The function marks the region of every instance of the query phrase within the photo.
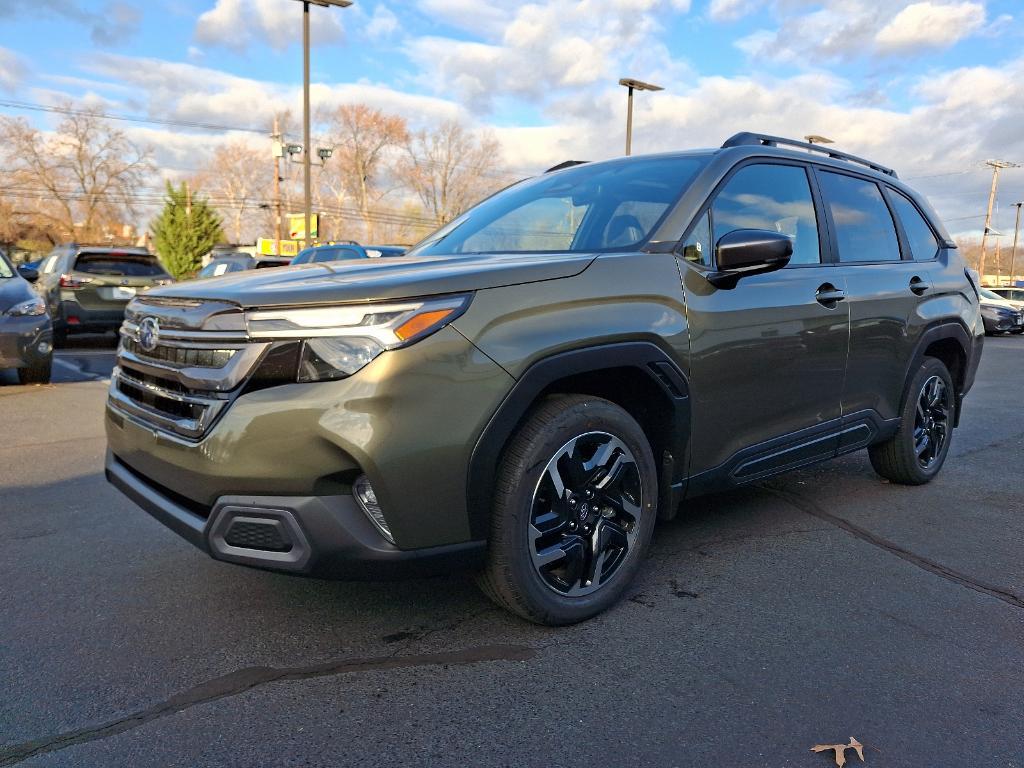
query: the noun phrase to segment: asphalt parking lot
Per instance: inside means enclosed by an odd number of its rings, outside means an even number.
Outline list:
[[[131,504],[103,482],[102,406],[113,355],[111,339],[61,350],[50,387],[19,387],[8,373],[0,379],[0,766],[180,766],[503,765],[828,766],[836,763],[810,746],[855,738],[865,745],[866,766],[1024,766],[1024,338],[991,339],[943,474],[927,487],[887,485],[872,472],[864,452],[730,494],[694,501],[678,520],[660,527],[648,562],[626,602],[584,625],[555,630],[532,626],[490,605],[467,577],[373,584],[309,581],[210,561]]]

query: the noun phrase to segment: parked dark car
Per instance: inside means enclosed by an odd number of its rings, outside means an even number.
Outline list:
[[[688,499],[864,449],[877,473],[895,483],[918,486],[935,478],[945,463],[985,342],[977,291],[951,238],[926,200],[887,167],[822,146],[744,132],[717,148],[572,165],[505,188],[430,235],[401,259],[357,259],[184,283],[141,295],[128,308],[107,407],[107,478],[151,514],[215,559],[299,574],[341,578],[470,568],[493,601],[535,622],[564,625],[593,616],[622,598],[643,563],[657,519],[671,519]]]
[[[406,252],[406,248],[399,246],[375,245],[362,245],[354,244],[336,244],[312,246],[303,250],[291,260],[291,264],[319,263],[360,259],[403,256]]]
[[[1005,333],[1018,334],[1024,333],[1024,308],[1017,302],[1013,302],[987,288],[980,288],[979,291],[981,311],[984,322],[985,331],[987,335],[992,335]]]
[[[994,287],[988,289],[993,293],[1010,302],[1019,308],[1024,309],[1024,288],[1012,287]]]
[[[41,384],[50,382],[52,363],[52,324],[44,301],[30,284],[38,279],[38,270],[25,264],[15,270],[4,254],[0,251],[0,368],[16,368],[21,384]]]
[[[226,274],[256,269],[280,267],[289,265],[291,259],[285,258],[254,256],[239,252],[219,255],[200,270],[196,277],[201,279],[220,276]]]
[[[155,286],[170,284],[173,280],[154,256],[145,249],[137,248],[103,247],[69,244],[56,247],[42,262],[37,289],[44,299],[52,319],[55,346],[61,346],[70,332],[104,332],[118,329],[123,321],[125,308],[131,299]]]

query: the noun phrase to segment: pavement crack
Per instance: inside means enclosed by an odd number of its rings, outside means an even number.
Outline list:
[[[961,586],[997,599],[1016,608],[1024,608],[1024,598],[1004,589],[981,581],[904,548],[897,544],[851,522],[826,511],[813,501],[801,495],[762,484],[763,489],[799,510],[832,524],[858,539],[884,550],[924,570]]]
[[[155,720],[184,711],[198,705],[237,695],[272,682],[314,679],[356,672],[381,671],[424,666],[465,665],[498,661],[528,661],[538,653],[531,646],[506,644],[470,647],[461,650],[415,655],[374,657],[359,659],[335,660],[305,666],[287,667],[247,667],[196,685],[148,708],[100,725],[76,730],[0,748],[0,767],[14,765],[34,756],[58,751],[77,745],[103,739],[137,728]]]

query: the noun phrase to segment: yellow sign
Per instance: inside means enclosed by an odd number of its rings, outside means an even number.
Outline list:
[[[280,240],[281,252],[279,255],[276,250],[276,241],[271,238],[260,238],[257,242],[257,254],[264,256],[275,256],[294,257],[299,252],[299,242],[295,240]]]
[[[305,218],[304,214],[288,214],[289,226],[289,238],[299,240],[305,239]],[[310,218],[311,236],[314,239],[318,237],[318,214],[311,214]]]

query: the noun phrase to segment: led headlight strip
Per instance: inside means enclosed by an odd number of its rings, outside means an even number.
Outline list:
[[[298,376],[299,382],[341,378],[356,372],[384,351],[408,346],[435,332],[461,315],[470,304],[470,293],[378,304],[321,306],[254,310],[246,313],[246,323],[249,336],[254,340],[272,340],[295,339],[304,341]]]

